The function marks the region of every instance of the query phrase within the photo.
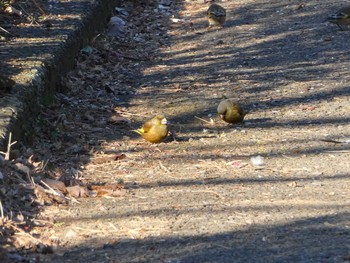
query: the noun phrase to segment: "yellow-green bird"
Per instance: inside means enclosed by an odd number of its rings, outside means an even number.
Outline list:
[[[158,143],[164,140],[167,136],[168,135],[167,120],[164,115],[158,115],[156,116],[150,120],[146,121],[143,126],[139,129],[133,131],[139,134],[146,140],[152,143]]]
[[[219,26],[223,27],[224,24],[226,20],[226,9],[221,6],[215,3],[212,3],[209,7],[207,11],[207,18],[209,23],[209,27],[214,26]]]
[[[327,21],[335,24],[342,30],[344,29],[340,26],[343,25],[350,25],[350,6],[349,6],[341,9],[337,12],[334,14],[329,16],[326,20]]]
[[[225,99],[220,102],[218,106],[217,111],[220,116],[225,122],[235,124],[233,123],[238,123],[242,122],[246,114],[246,113],[240,105],[233,99]]]

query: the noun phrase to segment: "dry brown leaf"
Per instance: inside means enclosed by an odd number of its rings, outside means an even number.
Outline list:
[[[15,166],[17,169],[25,174],[30,174],[30,172],[31,172],[29,167],[26,166],[21,163],[16,163]]]
[[[87,188],[88,187],[77,185],[76,186],[66,187],[67,190],[69,195],[73,197],[87,197],[89,196],[89,192]]]
[[[58,190],[62,192],[63,193],[67,193],[67,191],[66,187],[64,183],[60,181],[47,178],[42,180],[44,181],[44,182],[52,188],[56,190]]]
[[[50,177],[53,178],[57,180],[61,178],[64,174],[64,171],[63,173],[62,168],[58,167],[57,166],[54,170],[50,170],[47,172]]]
[[[303,110],[305,110],[312,111],[316,109],[316,107],[314,106],[303,105],[299,107]]]
[[[248,165],[247,163],[239,161],[240,160],[234,160],[236,161],[231,161],[225,164],[230,165],[231,165],[235,168],[242,168]]]
[[[67,203],[67,199],[66,201],[62,192],[58,191],[57,189],[55,193],[48,192],[51,190],[47,190],[43,187],[37,184],[36,184],[33,190],[36,197],[35,202],[40,204],[42,205],[46,204],[61,203]]]
[[[35,162],[33,159],[34,155],[31,155],[28,159],[28,163],[32,165],[33,167],[39,169],[37,170],[42,169],[43,165],[44,167],[44,162],[42,161]]]
[[[92,190],[96,192],[96,196],[118,196],[123,195],[125,194],[123,186],[118,184],[108,184],[106,185],[101,186],[99,185],[94,185],[90,187]]]

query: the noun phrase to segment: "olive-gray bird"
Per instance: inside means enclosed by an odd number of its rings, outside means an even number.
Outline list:
[[[218,106],[217,111],[220,116],[225,122],[234,124],[242,122],[247,112],[245,112],[241,106],[233,99],[225,99],[220,102]]]
[[[214,3],[212,3],[209,7],[207,11],[207,18],[209,23],[209,27],[214,26],[218,26],[223,27],[224,24],[226,20],[226,12],[225,8],[224,8],[218,4]]]

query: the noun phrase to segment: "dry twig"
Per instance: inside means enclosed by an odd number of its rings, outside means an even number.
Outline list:
[[[212,119],[209,121],[206,120],[196,116],[193,116],[196,118],[202,121],[211,125],[215,124],[214,123],[214,121]]]
[[[0,209],[1,215],[1,219],[4,219],[4,213],[2,203],[0,199]]]
[[[5,160],[9,160],[10,156],[11,146],[17,143],[17,141],[11,143],[12,138],[12,134],[10,131],[9,135],[9,139],[7,147],[7,151],[5,152],[0,151],[0,153],[4,155]]]
[[[15,36],[7,30],[0,26],[0,30],[1,30],[8,34],[12,36]]]
[[[172,173],[171,172],[168,168],[164,166],[160,160],[159,159],[159,163],[160,167],[168,173]]]

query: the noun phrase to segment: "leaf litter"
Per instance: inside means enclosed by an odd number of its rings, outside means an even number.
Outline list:
[[[79,202],[78,198],[107,197],[115,197],[125,194],[124,187],[120,182],[113,183],[87,182],[84,178],[84,169],[108,163],[118,163],[123,160],[127,160],[127,155],[119,151],[104,153],[103,142],[98,139],[113,137],[116,129],[127,135],[132,128],[130,117],[146,115],[130,113],[120,102],[117,96],[129,96],[134,94],[134,85],[139,83],[139,78],[135,74],[138,62],[153,59],[156,55],[156,51],[162,38],[152,33],[155,27],[161,36],[164,27],[160,22],[160,15],[157,24],[151,23],[150,17],[151,9],[147,8],[140,18],[132,11],[133,17],[129,23],[125,23],[122,18],[112,17],[107,31],[97,35],[90,44],[82,48],[76,62],[76,68],[62,79],[61,89],[65,92],[54,95],[52,102],[44,108],[36,120],[34,141],[31,146],[21,144],[20,151],[15,158],[9,158],[16,150],[11,151],[12,143],[0,161],[1,169],[0,205],[1,211],[0,226],[2,234],[1,243],[1,260],[28,260],[23,252],[51,253],[60,242],[53,235],[49,236],[40,233],[42,227],[50,227],[56,223],[52,215],[40,214],[44,206],[53,205],[66,205]],[[19,14],[14,7],[8,6],[5,12]],[[135,8],[139,11],[148,3],[137,3]],[[91,166],[82,167],[83,163],[91,161]],[[124,10],[118,10],[124,14],[129,14]],[[152,42],[148,39],[152,35]]]

